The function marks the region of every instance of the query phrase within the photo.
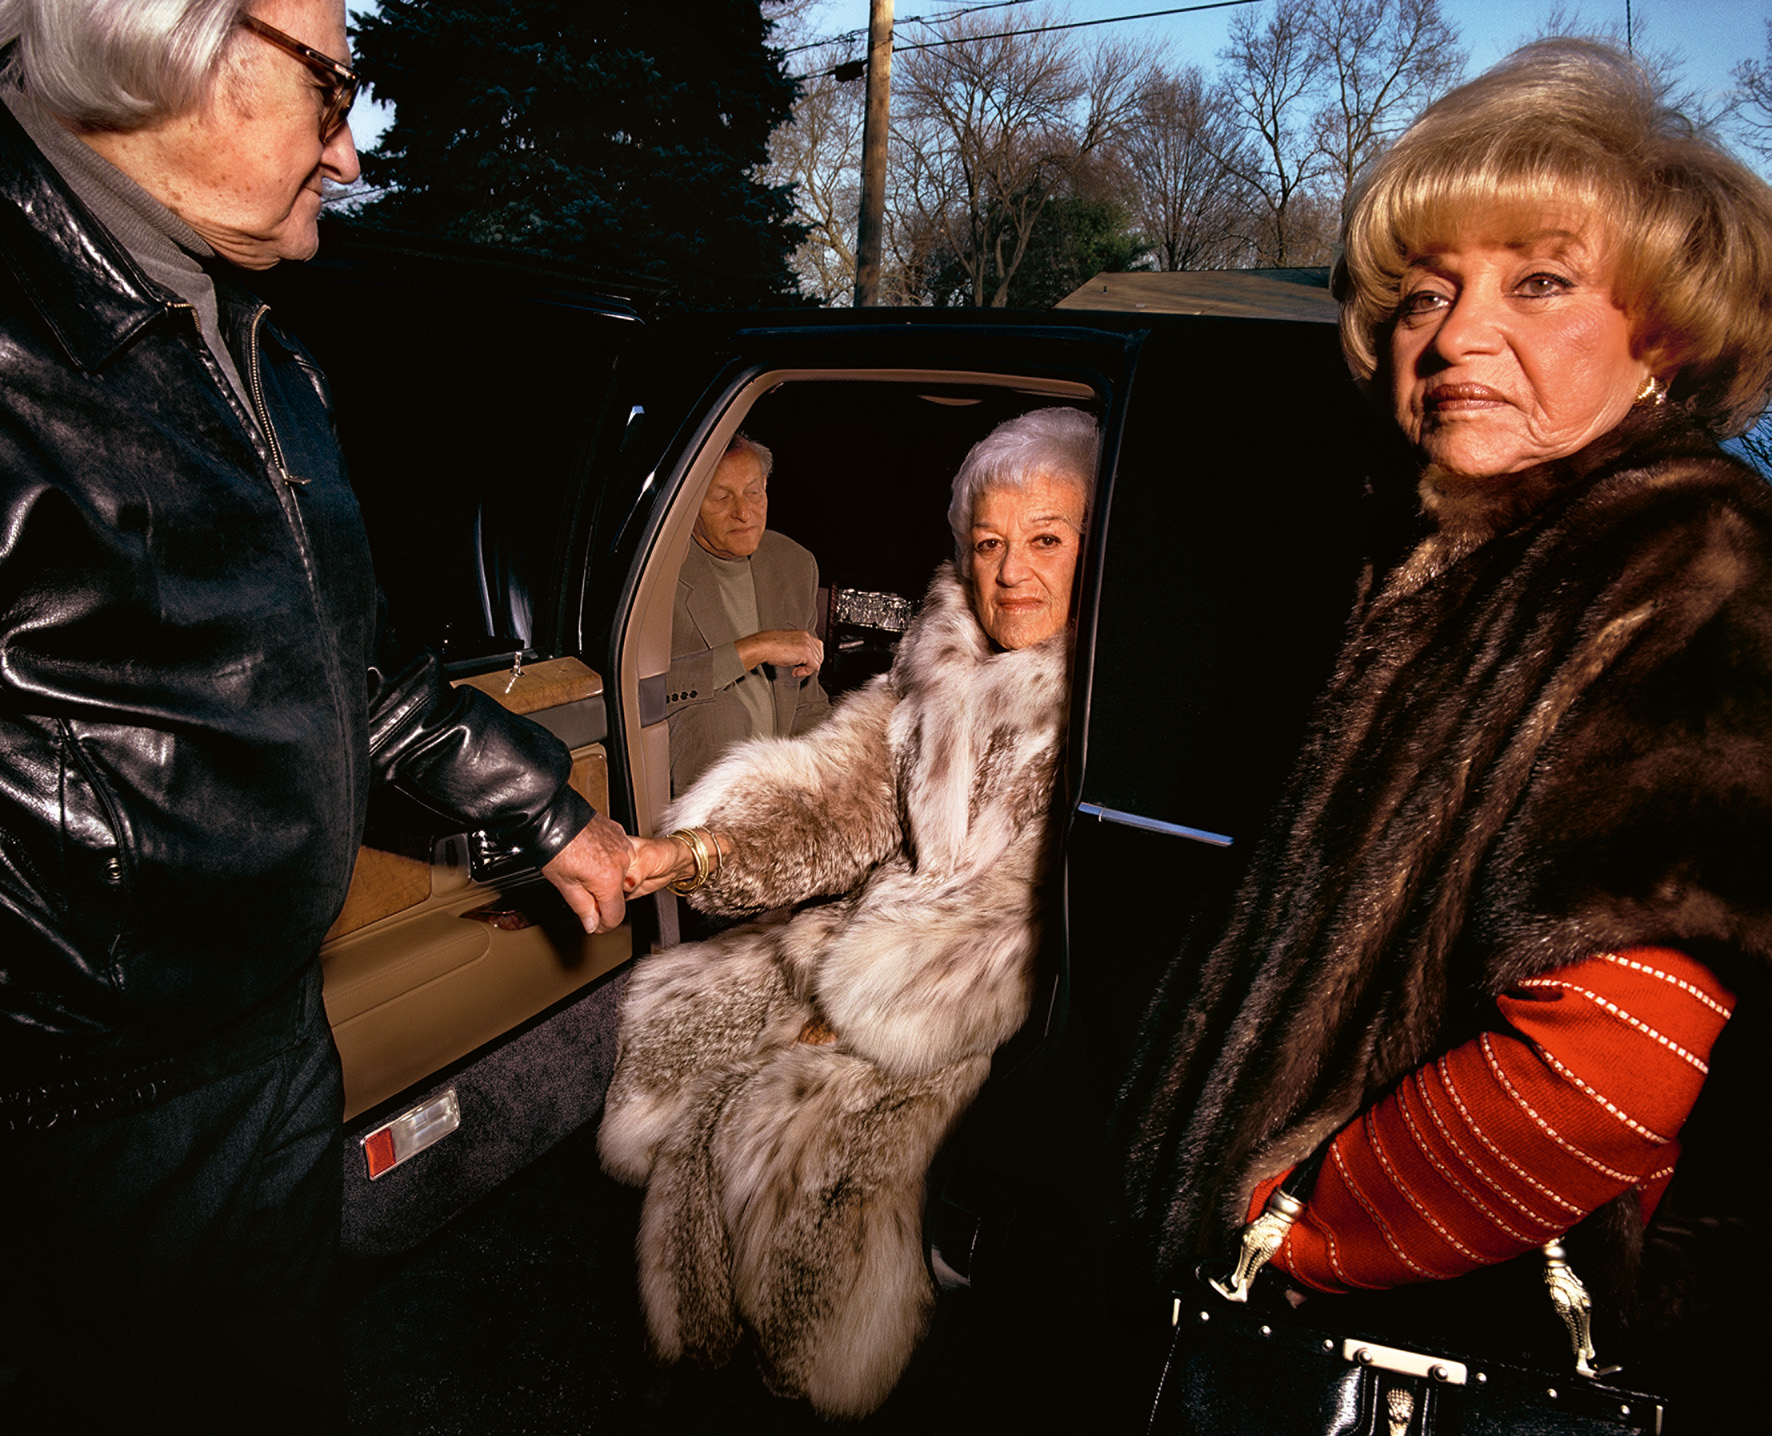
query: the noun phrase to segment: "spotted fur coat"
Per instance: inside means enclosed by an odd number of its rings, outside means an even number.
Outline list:
[[[888,673],[848,698],[810,735],[741,744],[698,781],[667,817],[668,826],[707,825],[732,837],[735,852],[694,901],[726,915],[827,898],[776,924],[758,923],[642,959],[625,996],[618,1061],[598,1142],[611,1174],[647,1188],[638,1243],[641,1292],[651,1340],[660,1357],[722,1361],[748,1331],[772,1386],[836,1417],[872,1411],[892,1388],[924,1328],[933,1297],[920,1239],[924,1174],[935,1151],[988,1073],[992,1052],[1022,1024],[1028,1009],[1052,786],[1062,748],[1068,684],[1066,639],[1014,652],[994,652],[971,613],[964,587],[944,565]],[[837,1032],[834,1046],[796,1040],[813,1017]]]

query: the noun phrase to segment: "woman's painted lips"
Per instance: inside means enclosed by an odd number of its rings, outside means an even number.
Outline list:
[[[1432,386],[1424,396],[1424,406],[1429,409],[1453,408],[1468,404],[1498,404],[1506,402],[1504,395],[1488,386],[1474,383],[1455,383]]]

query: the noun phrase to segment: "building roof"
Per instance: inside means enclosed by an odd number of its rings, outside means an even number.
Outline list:
[[[1328,267],[1172,272],[1102,272],[1058,303],[1055,308],[1219,315],[1335,323],[1339,309],[1329,292]]]

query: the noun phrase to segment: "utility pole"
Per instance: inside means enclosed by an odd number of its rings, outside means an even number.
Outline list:
[[[890,80],[893,45],[893,0],[871,0],[869,42],[861,178],[861,203],[857,237],[855,306],[864,307],[878,305],[881,255],[883,244],[885,180],[890,101]]]

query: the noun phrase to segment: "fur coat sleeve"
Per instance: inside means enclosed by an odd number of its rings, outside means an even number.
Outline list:
[[[896,699],[887,677],[883,676],[845,699],[815,731],[795,738],[753,740],[733,748],[692,786],[666,814],[665,830],[700,825],[724,832],[732,839],[732,853],[692,900],[702,910],[729,915],[798,903],[809,898],[847,892],[899,845],[900,830],[887,732]]]

